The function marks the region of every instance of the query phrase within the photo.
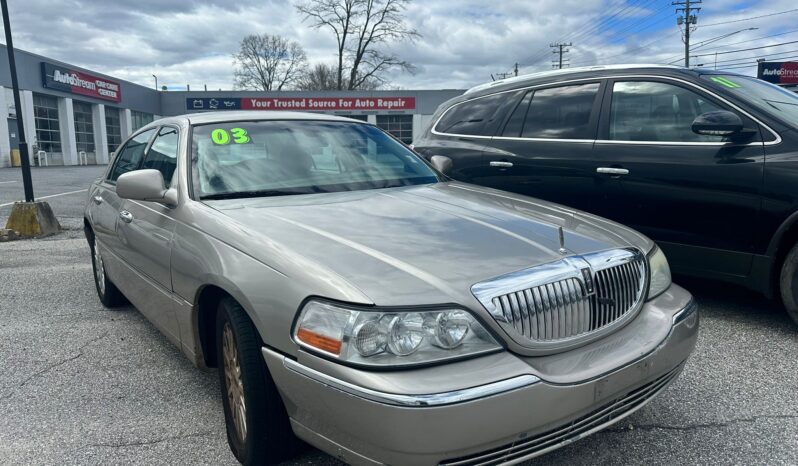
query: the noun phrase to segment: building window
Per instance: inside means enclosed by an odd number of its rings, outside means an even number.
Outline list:
[[[377,115],[376,122],[377,126],[393,135],[406,144],[411,144],[413,137],[413,115]]]
[[[62,148],[61,143],[59,125],[57,98],[43,95],[34,94],[33,99],[35,127],[38,150],[43,150],[48,153],[61,152]]]
[[[133,132],[146,125],[154,121],[154,116],[148,113],[135,111],[131,111],[132,129]]]
[[[83,102],[74,101],[73,104],[76,142],[76,147],[78,152],[95,153],[93,126],[92,109],[91,104]]]
[[[121,127],[119,109],[111,107],[105,107],[105,120],[107,137],[108,151],[109,155],[113,153],[118,148],[122,141],[121,132]]]

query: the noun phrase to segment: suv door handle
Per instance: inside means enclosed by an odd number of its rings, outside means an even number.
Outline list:
[[[92,201],[96,204],[98,205],[102,204],[103,200],[101,196],[97,195],[96,195],[92,197]]]
[[[617,176],[622,175],[628,175],[630,170],[622,168],[604,167],[599,167],[596,169],[596,173],[613,175]]]
[[[509,168],[513,167],[513,163],[512,162],[504,161],[490,161],[489,165],[492,167]]]
[[[119,212],[119,218],[126,223],[130,223],[132,222],[134,218],[132,214],[128,211],[124,210]]]

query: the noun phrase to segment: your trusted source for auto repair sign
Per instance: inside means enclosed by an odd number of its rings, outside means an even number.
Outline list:
[[[412,110],[416,108],[415,97],[249,97],[237,98],[215,97],[213,98],[187,98],[186,103],[188,110],[281,110],[304,111],[347,111],[356,110],[360,111],[377,110]]]
[[[41,65],[43,86],[50,89],[111,101],[118,103],[121,99],[121,88],[119,83],[109,79],[78,71],[62,66],[55,65],[50,63],[42,62]]]

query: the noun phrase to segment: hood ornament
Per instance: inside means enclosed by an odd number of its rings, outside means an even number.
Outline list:
[[[564,231],[561,225],[560,227],[558,227],[559,244],[560,246],[558,252],[563,255],[567,255],[567,251],[565,248],[565,244]]]

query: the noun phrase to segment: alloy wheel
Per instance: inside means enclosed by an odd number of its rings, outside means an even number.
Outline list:
[[[235,341],[235,337],[229,322],[226,322],[223,329],[222,341],[223,358],[224,370],[228,403],[238,437],[241,442],[245,442],[247,433],[246,412],[246,405],[241,374],[241,368]]]
[[[95,243],[93,246],[93,250],[95,266],[95,278],[99,289],[101,294],[105,295],[105,276],[104,265],[99,249]]]

